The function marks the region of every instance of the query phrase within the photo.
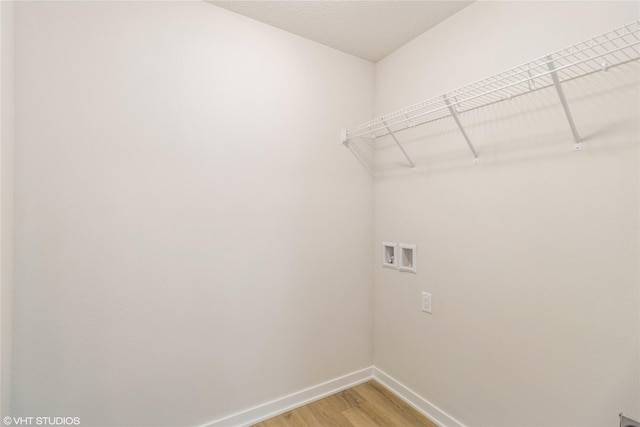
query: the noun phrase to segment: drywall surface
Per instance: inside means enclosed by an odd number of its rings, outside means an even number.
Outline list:
[[[375,269],[375,365],[469,427],[600,427],[618,424],[618,412],[640,416],[639,201],[639,66],[637,62],[565,84],[565,92],[585,149],[574,153],[572,134],[553,87],[460,116],[479,152],[481,161],[477,166],[452,118],[398,136],[417,165],[416,173],[408,172],[401,153],[390,142],[376,151],[376,162],[383,175],[374,184],[375,259],[378,263],[381,241],[417,244],[417,274],[396,272],[379,265]],[[376,113],[380,115],[489,76],[639,18],[638,2],[476,2],[376,64]],[[432,293],[432,315],[421,312],[421,291]]]
[[[373,115],[373,64],[202,2],[21,2],[15,6],[16,54],[16,138],[15,169],[16,217],[14,341],[14,416],[78,416],[83,426],[190,426],[202,424],[371,365],[372,361],[372,179],[338,141],[343,123],[359,122]]]
[[[14,70],[13,5],[13,1],[2,1],[0,5],[0,207],[0,321],[1,327],[0,338],[0,412],[2,417],[10,413],[11,393],[12,329],[13,269],[13,163],[14,137]]]

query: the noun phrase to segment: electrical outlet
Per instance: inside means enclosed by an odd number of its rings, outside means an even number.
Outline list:
[[[422,311],[427,313],[432,314],[432,298],[431,294],[423,291],[422,294]]]

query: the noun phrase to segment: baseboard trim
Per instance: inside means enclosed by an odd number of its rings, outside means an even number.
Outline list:
[[[369,380],[373,378],[390,391],[436,423],[441,427],[466,427],[466,426],[438,407],[425,399],[380,369],[372,366],[342,376],[302,390],[240,412],[210,422],[197,427],[244,427],[257,423],[320,399]]]
[[[229,416],[212,421],[199,427],[229,427],[248,426],[254,424],[325,397],[364,382],[373,378],[373,367],[368,367],[299,391]]]
[[[442,427],[466,427],[466,426],[438,407],[430,402],[383,371],[373,366],[373,378],[400,398],[420,412]]]

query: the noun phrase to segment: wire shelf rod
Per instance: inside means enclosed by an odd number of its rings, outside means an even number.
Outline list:
[[[446,95],[443,95],[443,99],[450,111],[451,115],[463,136],[474,157],[474,162],[478,163],[478,155],[474,147],[459,118],[458,115],[451,105]]]
[[[413,127],[418,127],[441,120],[450,116],[447,114],[441,115],[443,116],[436,117],[415,123]],[[468,112],[493,105],[504,101],[504,98],[500,98],[493,102],[485,103],[469,108],[465,109],[464,112]],[[536,91],[547,88],[553,85],[551,81],[550,83],[543,85],[545,86],[536,87],[534,90],[515,94],[512,99],[525,95],[531,92]],[[563,83],[574,80],[581,77],[586,76],[581,74],[575,77],[563,79]],[[589,75],[601,72],[601,68],[593,71],[589,72]],[[377,138],[387,137],[388,133],[384,133],[377,136]],[[616,65],[621,65],[634,61],[632,60]],[[370,138],[369,142],[373,142]],[[357,138],[363,138],[362,136]]]
[[[407,153],[399,142],[396,138],[392,131],[387,127],[389,134],[403,154],[406,159],[409,163],[412,168],[416,168],[414,163],[408,155]]]
[[[552,71],[548,71],[541,73],[500,87],[455,102],[451,102],[451,105],[459,105],[465,102],[503,90],[507,89],[519,84],[524,84],[529,81],[550,75]],[[563,71],[568,68],[594,60],[618,51],[640,44],[640,40],[625,46],[600,53],[594,56],[558,67],[555,70],[556,72]],[[378,127],[377,129],[368,130],[364,132],[356,133],[348,132],[348,138],[357,137],[373,131],[383,130],[386,127],[404,123],[408,120],[406,119]],[[372,127],[376,125],[378,120],[395,118],[402,114],[406,114],[404,109],[399,111],[375,120],[369,123]],[[443,109],[447,109],[447,105],[443,105],[435,109],[419,113],[410,118],[414,119]],[[435,98],[431,104],[438,103]],[[611,64],[611,67],[622,64]],[[459,97],[460,93],[455,95]]]
[[[640,22],[634,22],[608,32],[589,40],[575,44],[566,49],[559,51],[555,53],[558,62],[564,56],[576,54],[569,51],[572,49],[583,50],[587,48],[593,49],[594,46],[600,46],[609,41],[618,39],[622,39],[629,36],[634,38],[640,40],[636,34],[640,27]],[[531,65],[541,60],[539,59],[521,65],[493,77],[493,83],[508,75],[521,73],[524,69],[529,69],[530,75]],[[434,102],[431,99],[405,108],[396,114],[392,113],[383,118],[390,120],[404,113],[410,112],[425,108]],[[461,88],[451,93],[452,97],[478,88],[478,82]],[[363,130],[358,126],[351,129],[351,133]],[[635,45],[625,46],[630,48],[636,53]],[[545,63],[539,63],[534,67],[544,67]],[[606,53],[596,52],[598,57]],[[370,124],[380,124],[375,121]],[[540,76],[529,76],[533,78]],[[491,82],[491,78],[486,80]],[[569,52],[564,55],[563,52]]]
[[[505,100],[505,98],[497,98],[494,102],[481,103],[465,108],[463,112],[469,112],[501,102]],[[586,74],[579,74],[572,77],[566,77],[561,81],[564,83],[589,75],[602,72],[602,67],[598,64],[598,68],[595,68]],[[526,91],[526,92],[515,93],[511,99],[513,99],[526,94],[553,86],[552,80],[550,81],[535,87],[535,89]],[[418,127],[427,124],[449,117],[449,114],[445,114],[429,119],[415,123],[414,123],[413,127]],[[632,59],[615,65],[618,66],[623,65],[636,60],[637,59]],[[377,138],[387,137],[388,133],[384,133],[377,136]]]
[[[548,67],[550,71],[553,82],[559,97],[564,111],[574,137],[575,142],[574,147],[575,150],[582,150],[581,140],[576,127],[563,90],[562,86],[558,77],[556,71],[553,59],[552,60],[551,54],[548,58]]]

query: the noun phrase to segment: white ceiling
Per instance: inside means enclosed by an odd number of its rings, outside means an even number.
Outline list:
[[[376,62],[395,50],[470,4],[472,1],[405,1],[401,0],[385,1],[344,1],[337,0],[315,1],[302,0],[278,1],[252,0],[248,1],[232,0],[206,0],[213,4],[345,52]]]

